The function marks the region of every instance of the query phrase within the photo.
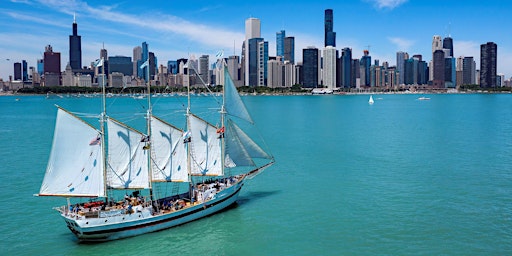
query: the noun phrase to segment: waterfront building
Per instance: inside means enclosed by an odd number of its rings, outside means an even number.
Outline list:
[[[433,53],[437,50],[442,50],[443,48],[442,40],[441,36],[437,35],[435,35],[433,36],[432,45],[432,53]]]
[[[497,45],[493,42],[489,42],[481,45],[480,60],[480,87],[487,88],[496,87],[497,65]]]
[[[142,48],[141,46],[137,46],[133,48],[133,54],[132,58],[133,62],[133,68],[132,73],[134,76],[138,76],[139,64],[142,57]]]
[[[268,62],[268,87],[272,88],[276,88],[283,87],[282,78],[283,80],[282,74],[283,76],[281,60],[281,56],[277,56],[275,57],[271,57]]]
[[[209,84],[210,84],[209,75],[209,55],[201,55],[199,59],[198,67],[199,77],[202,78],[198,80],[202,80],[202,83]]]
[[[454,57],[453,40],[449,35],[448,37],[444,38],[443,41],[443,47],[441,48],[449,50],[448,55],[445,57],[450,57],[450,58]]]
[[[317,88],[320,83],[320,69],[321,65],[320,63],[321,57],[319,51],[316,47],[309,47],[303,50],[303,56],[302,73],[301,77],[303,82],[303,87],[308,88]]]
[[[433,77],[432,84],[434,88],[444,88],[445,86],[445,53],[443,50],[439,49],[440,50],[436,50],[433,54],[433,69],[432,67]]]
[[[464,57],[462,61],[462,82],[461,84],[465,85],[469,85],[476,84],[475,77],[476,79],[476,62],[475,62],[473,57]]]
[[[352,58],[351,49],[349,48],[344,48],[342,49],[341,62],[341,86],[344,88],[351,88],[352,86]]]
[[[120,73],[126,76],[129,76],[133,75],[133,64],[131,58],[132,57],[122,56],[110,56],[108,59],[108,72],[109,74],[116,73]]]
[[[81,41],[81,36],[77,34],[77,29],[76,16],[74,16],[74,18],[72,26],[72,35],[69,36],[69,63],[73,71],[82,69],[82,62]]]
[[[44,86],[57,86],[61,84],[60,79],[61,81],[61,63],[60,52],[54,52],[51,45],[47,45],[45,48],[45,51],[43,55],[44,67]]]
[[[227,62],[228,71],[235,85],[240,86],[240,60],[239,56],[235,55],[233,55],[228,57]]]
[[[295,42],[294,37],[285,37],[284,40],[284,61],[288,61],[292,64],[296,63],[295,62],[295,54],[294,56],[295,48]]]
[[[177,61],[173,60],[169,60],[167,63],[167,73],[171,74],[175,74],[174,75],[178,73],[178,65]]]
[[[407,85],[415,85],[419,84],[418,81],[419,59],[413,57],[405,61],[405,67],[403,72],[404,78],[404,84]]]
[[[324,26],[325,30],[324,35],[325,47],[327,46],[331,46],[336,47],[336,34],[333,30],[333,10],[331,9],[325,9]]]
[[[456,65],[455,58],[449,57],[445,57],[445,88],[455,88],[456,82]],[[446,55],[446,50],[445,53]]]
[[[262,38],[252,38],[247,40],[247,47],[246,49],[247,55],[246,61],[248,65],[245,71],[245,75],[246,81],[245,86],[255,86],[259,84],[259,73],[258,71],[260,67],[259,62],[259,58],[258,54],[260,42],[264,42]]]
[[[285,40],[286,36],[285,34],[285,30],[282,30],[276,33],[276,56],[277,56],[281,57],[281,61],[284,61],[284,54]]]
[[[369,50],[364,50],[363,55],[360,61],[360,80],[361,80],[360,84],[364,86],[370,86],[370,71],[371,61],[371,57],[369,54]]]
[[[323,55],[323,85],[332,90],[336,88],[336,61],[337,63],[336,53],[337,49],[332,46],[327,46],[324,48]]]
[[[19,62],[15,62],[14,65],[14,81],[21,81],[22,77],[22,73],[21,70],[22,72],[21,63]]]
[[[404,84],[405,80],[405,63],[408,58],[409,60],[409,56],[407,52],[398,51],[396,55],[397,60],[396,63],[396,70],[398,73],[398,83],[400,84]]]
[[[37,73],[38,73],[40,77],[43,76],[44,72],[44,59],[37,59],[37,63],[36,65],[37,69]]]
[[[261,38],[261,23],[259,19],[255,18],[248,18],[245,22],[245,39],[243,48],[244,76],[244,84],[247,86],[254,86],[258,84],[258,54],[258,43],[263,41],[263,38]]]

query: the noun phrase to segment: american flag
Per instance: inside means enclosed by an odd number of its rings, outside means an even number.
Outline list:
[[[101,140],[100,136],[97,136],[97,137],[90,141],[89,145],[99,145],[101,141]]]

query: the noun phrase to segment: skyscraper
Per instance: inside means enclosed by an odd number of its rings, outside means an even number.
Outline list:
[[[141,46],[137,46],[133,48],[133,57],[132,55],[133,63],[133,69],[132,74],[135,76],[139,75],[138,74],[139,66],[138,64],[142,57],[142,48]],[[170,69],[167,70],[170,72]]]
[[[61,63],[60,52],[53,52],[52,45],[48,45],[45,47],[44,58],[44,86],[56,86],[60,85],[61,71]]]
[[[248,43],[246,47],[246,51],[248,52],[246,59],[247,65],[248,63],[248,68],[245,70],[246,86],[256,86],[259,84],[259,80],[260,76],[258,71],[260,67],[259,64],[259,55],[258,53],[260,49],[258,43],[263,42],[263,38],[252,38],[247,40]]]
[[[361,81],[361,85],[366,86],[370,86],[370,71],[371,61],[371,57],[368,50],[364,50],[364,54],[361,59],[360,62],[361,71],[360,75]]]
[[[489,42],[481,45],[480,62],[480,86],[484,88],[496,87],[497,65],[497,45],[493,42]]]
[[[341,77],[342,81],[341,86],[345,88],[351,88],[352,86],[352,58],[351,49],[349,48],[344,48],[342,49],[341,62]]]
[[[74,70],[78,70],[82,68],[81,43],[81,38],[82,37],[77,34],[77,27],[76,18],[75,16],[73,21],[72,28],[72,32],[73,34],[69,36],[69,59],[70,57],[69,63],[73,71]]]
[[[433,36],[432,47],[432,52],[433,54],[436,50],[440,50],[443,49],[442,40],[441,36],[437,35],[435,35]]]
[[[337,59],[336,52],[336,48],[335,48],[331,46],[327,46],[324,48],[323,61],[323,85],[332,90],[336,87],[336,65]]]
[[[263,42],[263,38],[261,38],[261,24],[259,19],[255,18],[248,18],[245,22],[245,35],[243,61],[244,59],[244,78],[246,86],[254,86],[259,84],[258,63],[259,58],[258,51],[259,47],[258,46],[259,42]],[[268,57],[268,51],[267,54]]]
[[[285,30],[282,30],[276,33],[276,56],[280,56],[282,57],[281,60],[285,59],[284,58],[285,36]]]
[[[288,61],[293,64],[295,63],[294,50],[295,52],[294,41],[294,37],[285,37],[284,42],[284,61]]]
[[[405,80],[405,63],[408,58],[409,60],[409,56],[408,53],[400,51],[398,51],[396,57],[397,55],[397,63],[396,67],[397,67],[396,71],[399,73],[398,76],[398,83],[400,84],[404,84]]]
[[[326,9],[325,12],[325,19],[324,21],[325,33],[324,37],[325,41],[325,45],[323,46],[331,46],[336,47],[336,34],[333,30],[333,10],[331,9]]]
[[[454,57],[453,46],[453,39],[449,36],[443,39],[443,44],[442,48],[445,49],[449,50],[448,54],[449,55],[445,57],[449,57],[453,58]]]
[[[202,55],[199,59],[199,69],[198,71],[200,76],[202,80],[205,84],[209,84],[210,83],[208,73],[209,75],[209,55]]]
[[[110,56],[108,59],[108,68],[109,74],[114,73],[114,72],[121,73],[126,76],[131,76],[133,73],[133,66],[131,57],[123,56]]]
[[[462,61],[462,84],[465,85],[470,85],[475,84],[475,80],[476,74],[475,76],[476,69],[476,65],[474,60],[473,57],[464,57]]]
[[[19,62],[15,62],[14,65],[14,80],[17,81],[21,81],[22,75],[21,68],[22,70],[21,65],[21,63]]]
[[[433,87],[436,88],[444,88],[445,82],[445,53],[443,50],[439,49],[433,53]]]
[[[302,75],[303,87],[308,88],[316,88],[319,84],[320,57],[319,50],[314,47],[309,47],[303,50],[303,68],[302,66],[303,71]]]

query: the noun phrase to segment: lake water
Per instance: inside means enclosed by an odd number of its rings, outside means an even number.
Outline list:
[[[0,142],[1,148],[0,185],[0,248],[3,255],[150,255],[281,255],[509,255],[512,251],[512,94],[436,94],[427,96],[431,100],[417,100],[421,95],[372,95],[376,103],[368,105],[368,95],[284,96],[247,96],[243,98],[276,160],[276,164],[246,184],[236,206],[224,212],[172,229],[121,240],[97,244],[79,244],[52,207],[66,204],[65,198],[34,197],[41,185],[50,151],[57,104],[72,111],[97,114],[100,109],[100,98],[67,98],[47,99],[42,96],[0,96]],[[146,102],[129,98],[108,98],[110,115],[123,121],[142,120]],[[153,99],[156,114],[163,116],[179,113],[187,99],[174,97]],[[200,103],[205,99],[196,96],[192,101]]]

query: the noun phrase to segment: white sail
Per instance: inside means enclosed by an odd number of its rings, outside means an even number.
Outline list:
[[[374,102],[372,95],[370,95],[369,102],[369,104],[373,104]]]
[[[223,175],[223,170],[221,162],[221,139],[219,139],[219,133],[217,133],[217,127],[214,126],[191,113],[188,117],[188,126],[190,134],[190,147],[191,157],[190,161],[191,163],[191,175],[211,175],[218,176]]]
[[[224,87],[225,103],[225,109],[228,115],[237,117],[247,121],[253,124],[253,121],[248,112],[240,97],[236,88],[226,67],[224,67],[224,71],[225,83]]]
[[[187,159],[187,152],[186,145],[183,140],[183,131],[157,118],[152,116],[151,121],[151,135],[152,165],[153,181],[163,181],[184,182],[188,182]]]
[[[113,119],[109,118],[107,122],[108,132],[108,156],[107,179],[108,187],[121,189],[136,188],[150,188],[148,165],[148,156],[149,150],[144,149],[146,142],[142,139],[146,137],[141,133]]]
[[[233,163],[237,166],[254,166],[253,158],[260,158],[271,159],[271,157],[231,120],[228,120],[228,129],[226,135],[226,157],[229,157]],[[229,167],[226,163],[226,167]]]
[[[70,197],[74,196],[95,197],[105,196],[104,179],[103,173],[104,163],[101,145],[100,132],[82,120],[68,112],[58,107],[55,131],[54,132],[53,144],[46,172],[40,191],[39,195],[50,196],[65,196]]]

